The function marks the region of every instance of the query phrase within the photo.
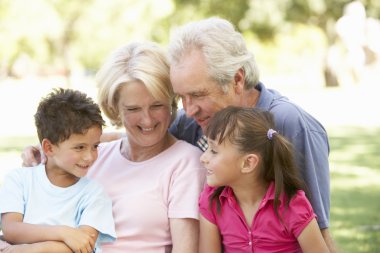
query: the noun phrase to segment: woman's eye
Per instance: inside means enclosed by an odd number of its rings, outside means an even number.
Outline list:
[[[164,105],[162,104],[156,104],[151,106],[153,107],[151,108],[157,109],[162,107]]]

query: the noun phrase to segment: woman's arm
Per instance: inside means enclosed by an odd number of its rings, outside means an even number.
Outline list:
[[[316,219],[314,218],[303,230],[297,239],[304,253],[328,253],[330,252],[322,236],[321,232],[317,223]]]
[[[192,253],[197,252],[198,248],[199,224],[199,222],[195,219],[185,218],[183,219],[170,219],[170,227],[173,246],[172,253]]]
[[[46,163],[46,158],[42,150],[41,149],[40,145],[29,145],[24,148],[21,154],[22,164],[23,167],[31,167],[36,166],[41,163]],[[121,138],[126,135],[125,134],[121,132],[103,132],[103,133],[100,138],[101,143],[102,142],[108,142],[116,140]]]
[[[199,249],[199,253],[211,253],[209,252],[218,253],[222,253],[221,237],[220,236],[219,230],[216,225],[210,222],[205,218],[201,215],[200,216],[200,230]]]
[[[55,241],[59,241],[65,243],[73,251],[91,252],[93,250],[98,234],[96,230],[87,226],[80,227],[79,229],[66,226],[39,225],[23,223],[23,215],[19,213],[4,213],[2,216],[2,227],[4,240],[12,244],[31,244],[40,242]]]

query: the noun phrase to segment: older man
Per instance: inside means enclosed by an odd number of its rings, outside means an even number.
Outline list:
[[[253,55],[248,51],[242,35],[234,29],[233,25],[225,20],[217,18],[211,18],[200,21],[189,23],[178,29],[172,38],[169,47],[169,55],[171,64],[170,77],[174,90],[182,99],[183,108],[169,130],[178,138],[182,139],[205,150],[207,144],[203,138],[203,133],[209,121],[216,112],[229,105],[248,107],[258,107],[273,113],[276,121],[276,130],[288,138],[295,147],[298,166],[312,196],[311,203],[318,217],[318,223],[324,238],[331,252],[335,252],[333,242],[328,232],[330,213],[330,184],[328,156],[329,152],[329,146],[327,134],[323,126],[311,115],[276,91],[266,88],[259,80],[258,70]]]

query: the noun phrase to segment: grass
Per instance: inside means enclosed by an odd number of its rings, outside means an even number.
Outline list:
[[[380,207],[380,158],[379,154],[380,146],[380,127],[364,128],[366,127],[333,127],[328,130],[330,138],[331,152],[330,156],[331,168],[331,233],[338,247],[342,253],[369,253],[380,252],[380,217],[379,213]],[[38,142],[36,137],[25,136],[27,137],[0,137],[0,158],[4,168],[4,164],[14,164],[18,166],[21,162],[20,154],[24,146]],[[15,161],[12,163],[6,162],[8,158]]]
[[[329,130],[331,150],[330,158],[331,164],[331,231],[336,242],[341,251],[347,253],[369,253],[380,252],[380,216],[378,210],[380,210],[380,158],[379,154],[380,146],[380,128],[339,127]]]

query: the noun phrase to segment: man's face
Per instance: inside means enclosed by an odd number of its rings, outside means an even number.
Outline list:
[[[170,71],[170,78],[173,86],[174,92],[180,96],[182,101],[183,107],[189,117],[194,118],[204,131],[209,121],[216,112],[228,106],[233,104],[234,98],[234,93],[232,88],[225,93],[223,91],[216,81],[212,80],[207,73],[207,66],[202,54],[199,50],[193,50],[183,58],[179,64],[172,65]]]

